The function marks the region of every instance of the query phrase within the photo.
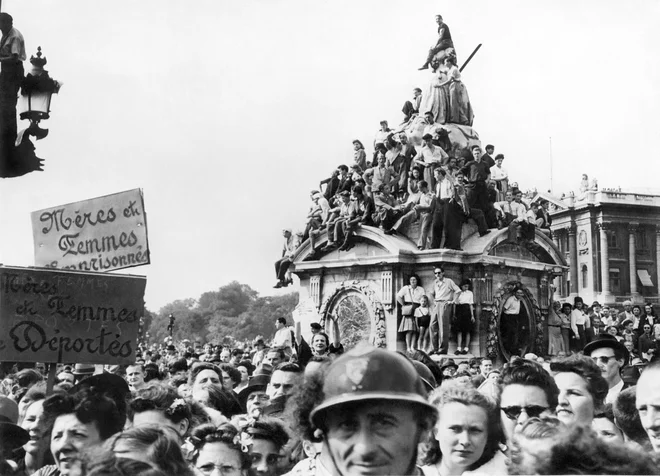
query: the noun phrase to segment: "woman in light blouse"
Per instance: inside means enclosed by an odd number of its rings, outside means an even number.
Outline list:
[[[396,299],[402,311],[402,320],[398,330],[400,332],[405,333],[406,345],[407,352],[414,352],[416,345],[416,341],[418,330],[414,315],[415,311],[420,305],[422,298],[426,294],[423,288],[418,284],[421,284],[418,275],[411,275],[409,279],[410,284],[402,287],[397,294]]]
[[[586,344],[586,338],[585,329],[590,327],[589,319],[584,310],[584,303],[582,298],[576,297],[574,300],[574,308],[571,314],[571,327],[573,334],[574,343],[576,352],[582,350]]]

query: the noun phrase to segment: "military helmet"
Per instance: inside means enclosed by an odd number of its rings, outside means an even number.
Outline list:
[[[359,346],[336,359],[329,367],[325,377],[323,389],[324,396],[323,401],[312,410],[309,421],[318,428],[325,412],[330,408],[348,403],[373,400],[396,401],[424,406],[431,415],[437,418],[438,410],[428,402],[425,386],[416,369],[410,361],[398,353],[369,346]]]

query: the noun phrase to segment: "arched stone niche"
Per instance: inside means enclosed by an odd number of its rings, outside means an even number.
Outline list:
[[[342,282],[331,295],[326,298],[320,307],[321,325],[328,332],[332,327],[332,318],[337,317],[340,329],[342,343],[347,350],[361,340],[366,340],[369,344],[383,348],[387,348],[387,335],[385,311],[376,291],[372,287],[370,283],[354,281],[352,282]],[[344,337],[343,333],[347,333],[351,336]]]
[[[493,293],[493,300],[488,321],[488,333],[486,341],[486,353],[489,358],[496,359],[500,353],[508,360],[512,357],[511,349],[506,349],[502,342],[501,317],[504,305],[508,298],[513,295],[514,289],[518,288],[522,289],[524,294],[522,302],[521,314],[525,313],[524,326],[526,327],[522,342],[522,357],[526,353],[532,352],[534,353],[543,348],[544,337],[543,316],[537,301],[533,293],[519,281],[509,281]]]

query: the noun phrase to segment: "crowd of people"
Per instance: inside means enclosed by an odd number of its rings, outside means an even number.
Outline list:
[[[360,140],[354,140],[355,152],[354,162],[350,168],[343,163],[326,179],[320,182],[319,188],[310,192],[312,203],[307,217],[305,230],[298,236],[297,245],[309,238],[313,250],[308,259],[316,259],[322,253],[337,249],[344,252],[354,246],[353,236],[360,225],[377,227],[387,234],[399,234],[415,238],[419,250],[442,248],[460,250],[462,227],[471,218],[476,224],[479,235],[484,236],[494,229],[508,228],[510,242],[517,243],[519,238],[526,242],[533,242],[536,227],[549,232],[551,221],[548,201],[531,202],[516,183],[509,183],[507,171],[502,167],[504,156],[500,153],[493,158],[495,147],[488,144],[484,150],[477,144],[470,148],[471,157],[450,157],[446,152],[446,130],[436,127],[429,114],[430,131],[424,134],[422,147],[411,146],[406,132],[392,132],[384,120],[374,143],[375,152],[373,161],[366,165],[366,153]],[[419,228],[418,238],[411,231],[415,223]],[[328,238],[324,246],[318,246],[323,237]],[[278,275],[278,283],[285,283],[284,279]]]
[[[495,147],[490,144],[483,148],[475,142],[459,148],[450,140],[447,125],[472,126],[473,114],[466,89],[461,79],[449,28],[438,14],[438,43],[430,49],[427,61],[421,69],[432,67],[432,76],[427,87],[413,89],[413,101],[406,101],[403,108],[404,123],[392,130],[386,120],[382,120],[373,142],[373,153],[368,154],[362,141],[355,138],[353,160],[340,165],[309,194],[312,201],[304,230],[285,244],[282,258],[276,265],[277,287],[287,286],[288,282],[279,263],[284,260],[286,268],[293,254],[290,248],[292,239],[297,246],[309,238],[313,249],[307,260],[317,259],[322,253],[337,249],[345,251],[353,247],[355,231],[362,226],[378,227],[387,234],[401,234],[414,239],[419,250],[442,248],[460,250],[462,227],[470,218],[475,221],[480,236],[484,236],[494,229],[508,228],[510,241],[517,242],[518,237],[532,246],[536,227],[549,231],[551,221],[548,202],[530,203],[516,182],[510,182],[506,169],[502,167],[504,155],[494,153]],[[413,130],[410,125],[419,123],[423,126],[422,143],[416,147],[412,142]],[[419,233],[412,231],[413,226],[419,226]],[[328,241],[320,247],[324,236]]]
[[[268,347],[262,337],[247,345],[223,346],[181,344],[143,347],[135,364],[103,368],[80,364],[59,367],[54,388],[49,391],[39,368],[25,368],[4,377],[0,399],[1,475],[151,475],[332,475],[591,474],[658,474],[660,449],[660,359],[654,359],[630,380],[613,384],[613,375],[621,380],[631,357],[626,343],[607,333],[599,333],[577,353],[544,359],[531,355],[515,357],[499,367],[488,358],[434,360],[422,349],[408,355],[360,344],[344,353],[334,321],[330,338],[318,323],[311,324],[311,343],[280,318]]]

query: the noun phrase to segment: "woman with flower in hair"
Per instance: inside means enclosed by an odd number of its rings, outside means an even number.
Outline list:
[[[129,418],[135,428],[144,425],[152,425],[169,427],[175,431],[182,440],[187,435],[193,420],[193,411],[190,403],[180,397],[173,387],[158,383],[152,383],[134,393],[132,399],[129,403]]]
[[[193,430],[187,442],[192,448],[189,453],[189,457],[197,472],[204,476],[215,474],[217,469],[224,476],[245,476],[252,465],[247,446],[242,443],[239,430],[228,422],[217,427],[211,424],[201,425]]]

